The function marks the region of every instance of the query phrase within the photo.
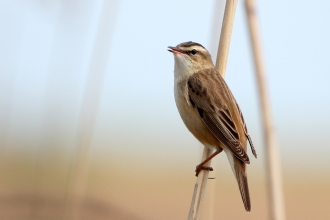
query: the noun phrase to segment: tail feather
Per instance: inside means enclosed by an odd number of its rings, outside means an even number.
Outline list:
[[[226,153],[232,169],[237,181],[240,192],[244,206],[246,211],[249,212],[251,211],[251,204],[249,190],[246,172],[246,164],[235,157],[229,150],[225,149],[224,150]]]
[[[247,177],[245,171],[242,169],[240,169],[236,171],[236,177],[238,184],[244,206],[246,211],[249,212],[251,211],[251,204],[249,192]],[[245,164],[244,165],[245,167]]]

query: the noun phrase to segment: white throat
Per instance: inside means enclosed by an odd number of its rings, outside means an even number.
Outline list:
[[[188,57],[185,56],[180,54],[174,54],[175,65],[174,66],[174,77],[175,81],[180,81],[185,79],[194,74],[197,70],[191,62]]]

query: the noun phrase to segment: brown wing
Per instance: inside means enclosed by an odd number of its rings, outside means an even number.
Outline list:
[[[226,107],[225,103],[221,102],[221,97],[215,97],[218,99],[212,99],[210,93],[215,91],[208,91],[207,88],[211,88],[209,89],[212,90],[213,83],[211,78],[207,80],[202,81],[196,77],[196,73],[195,76],[191,76],[188,80],[188,92],[189,100],[191,104],[197,111],[199,115],[205,124],[215,137],[223,144],[240,160],[245,163],[250,163],[249,158],[241,144],[239,140],[239,134],[236,127],[235,123],[232,118],[230,110]]]
[[[255,157],[256,158],[257,158],[257,154],[254,147],[252,140],[249,134],[248,135],[248,130],[245,122],[244,119],[243,115],[236,100],[235,100],[237,108],[240,114],[242,123],[244,130],[244,132],[249,142],[251,149],[252,152]]]

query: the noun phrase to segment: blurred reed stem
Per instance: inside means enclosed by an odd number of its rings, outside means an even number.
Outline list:
[[[265,69],[264,69],[262,52],[261,51],[259,29],[256,14],[255,0],[245,0],[245,6],[253,54],[257,81],[259,92],[259,96],[263,119],[263,123],[265,147],[266,176],[267,180],[268,202],[270,218],[272,220],[285,220],[285,215],[283,194],[282,185],[282,180],[279,151],[276,142],[276,138],[271,113],[271,108],[269,102],[269,98],[267,90]]]
[[[85,197],[87,181],[88,181],[89,153],[91,146],[94,128],[95,128],[96,120],[102,91],[102,87],[107,69],[108,59],[110,51],[110,47],[115,21],[119,1],[103,1],[99,24],[96,36],[93,50],[86,84],[82,103],[77,135],[76,152],[73,159],[69,180],[69,185],[67,190],[66,203],[66,209],[64,215],[64,220],[77,220],[81,219],[80,214],[83,203]]]

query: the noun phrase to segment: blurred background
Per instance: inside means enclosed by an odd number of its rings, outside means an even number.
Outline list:
[[[167,46],[174,46],[185,41],[199,42],[211,51],[214,60],[216,56],[225,0],[199,1],[184,0],[180,1],[70,0],[0,0],[0,219],[6,220],[19,219],[144,219],[186,219],[195,182],[194,169],[200,160],[203,147],[186,129],[177,111],[173,94],[173,55],[167,52]],[[281,156],[286,215],[288,219],[330,219],[329,205],[330,201],[330,134],[330,61],[329,1],[259,1],[257,13],[259,17],[271,103]],[[207,189],[203,219],[268,219],[262,123],[243,1],[238,2],[228,62],[226,80],[240,105],[258,154],[258,159],[252,159],[248,172],[252,206],[251,214],[245,212],[235,180],[226,157],[221,154],[213,160],[215,170],[210,175],[215,178]]]

